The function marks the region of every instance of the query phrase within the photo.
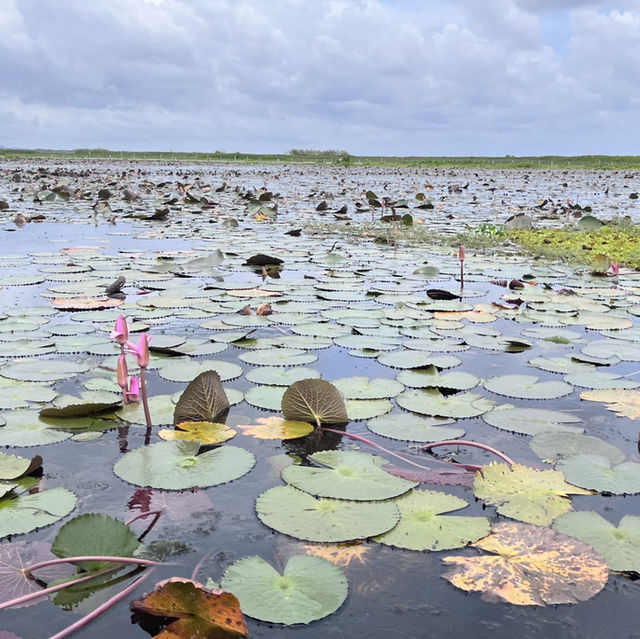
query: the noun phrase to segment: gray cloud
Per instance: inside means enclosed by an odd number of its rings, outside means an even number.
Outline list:
[[[382,2],[377,0],[274,0],[268,3],[255,0],[65,0],[5,0],[0,22],[0,63],[4,71],[0,97],[0,145],[62,147],[95,146],[138,149],[282,151],[292,147],[345,148],[355,153],[402,154],[461,154],[634,152],[624,126],[637,118],[640,107],[637,101],[640,12],[633,1],[626,10],[605,10],[588,2],[554,2],[570,10],[572,33],[563,59],[544,43],[540,17],[547,6],[543,0],[460,0],[455,3]]]

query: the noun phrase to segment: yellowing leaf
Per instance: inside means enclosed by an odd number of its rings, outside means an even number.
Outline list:
[[[495,554],[469,557],[457,556],[443,558],[443,562],[453,567],[442,576],[457,587],[467,591],[480,591],[488,601],[500,601],[518,605],[536,605],[541,606],[582,601],[589,599],[602,590],[606,584],[609,570],[606,563],[591,547],[576,539],[547,528],[515,522],[507,522],[494,525],[491,534],[471,545]]]
[[[474,494],[488,504],[495,505],[500,514],[523,521],[540,525],[549,525],[557,517],[572,509],[568,494],[591,494],[590,492],[567,483],[559,470],[539,470],[519,464],[492,463],[483,467],[482,473],[477,473],[474,485]]]
[[[221,443],[230,439],[236,435],[235,431],[224,424],[202,421],[197,422],[183,422],[178,425],[179,430],[163,429],[157,433],[162,439],[170,441],[197,441],[205,445],[209,445]]]
[[[307,554],[321,557],[329,561],[338,566],[349,566],[351,562],[356,560],[365,565],[365,555],[370,549],[359,542],[355,544],[326,544],[321,546],[313,545],[305,545],[304,547]]]
[[[606,389],[602,390],[585,391],[580,394],[580,398],[585,400],[605,403],[607,409],[615,413],[620,417],[627,417],[631,419],[636,419],[640,418],[640,391],[634,390]]]
[[[51,305],[57,309],[62,310],[74,311],[89,310],[101,310],[122,305],[125,299],[105,298],[75,297],[77,298],[56,298],[50,301]]]
[[[227,291],[227,294],[234,297],[252,298],[263,297],[281,297],[282,293],[275,291],[271,291],[259,289],[243,289],[235,290],[236,289]]]
[[[489,323],[497,320],[497,316],[491,313],[481,309],[474,309],[474,310],[454,312],[447,312],[439,311],[434,313],[433,317],[435,319],[451,321],[465,319],[477,323]]]
[[[257,424],[239,425],[237,427],[242,429],[243,434],[252,436],[261,439],[291,439],[305,436],[313,431],[313,427],[309,423],[300,421],[286,420],[277,416],[265,418],[257,418]]]

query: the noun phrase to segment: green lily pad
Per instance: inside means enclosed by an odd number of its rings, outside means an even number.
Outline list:
[[[541,459],[555,461],[559,459],[582,454],[593,454],[605,457],[613,464],[618,464],[624,461],[626,457],[624,452],[615,446],[599,438],[582,434],[567,432],[543,432],[535,436],[530,443],[530,447]]]
[[[581,423],[581,419],[570,413],[545,409],[529,408],[516,408],[510,405],[502,405],[489,412],[485,413],[482,417],[485,422],[497,428],[527,435],[538,435],[539,433],[556,432],[579,433],[584,432],[584,428],[571,424]]]
[[[269,348],[267,349],[253,351],[239,355],[239,359],[245,362],[253,365],[274,366],[292,366],[308,364],[318,360],[317,356],[300,349],[286,348]]]
[[[498,513],[511,518],[541,526],[548,526],[557,517],[571,510],[571,502],[567,498],[569,494],[591,494],[587,491],[565,482],[562,472],[555,470],[538,470],[524,465],[499,463],[493,463],[483,466],[483,473],[477,473],[474,484],[474,495],[489,505],[495,505]]]
[[[57,397],[54,401],[54,407],[45,408],[40,411],[40,418],[59,418],[57,419],[82,417],[91,415],[109,410],[113,410],[120,406],[122,402],[121,396],[108,391],[82,391],[79,397],[68,395],[62,395]]]
[[[246,393],[244,397],[246,402],[256,407],[279,412],[281,409],[282,399],[287,388],[281,386],[265,385],[250,388]]]
[[[57,556],[63,558],[78,556],[117,556],[132,557],[140,544],[136,536],[131,529],[118,519],[102,514],[84,514],[72,519],[60,528],[50,550]],[[88,561],[75,563],[79,570],[89,572],[96,572],[113,566],[113,562]]]
[[[261,558],[256,556],[242,559],[229,566],[220,583],[225,590],[234,593],[240,602],[242,610],[246,615],[263,621],[288,625],[297,624],[306,624],[329,615],[336,611],[346,599],[348,592],[348,582],[341,569],[325,559],[309,555],[294,555],[287,561],[282,574]]]
[[[450,494],[427,490],[415,490],[395,500],[400,512],[400,522],[390,531],[374,539],[379,542],[387,545],[415,550],[426,550],[437,551],[462,547],[489,534],[491,526],[487,517],[444,516],[441,514],[467,507],[467,501]]]
[[[569,512],[554,521],[553,528],[558,531],[576,538],[592,547],[605,559],[611,570],[640,572],[640,517],[632,515],[623,516],[617,528],[594,511]]]
[[[85,363],[70,362],[58,359],[52,360],[37,359],[35,360],[30,359],[14,362],[0,368],[0,375],[14,380],[38,382],[64,380],[89,370],[91,364]]]
[[[307,466],[291,466],[285,469],[282,474],[283,480],[299,489],[316,496],[360,501],[383,500],[398,496],[417,486],[418,482],[410,482],[389,474],[380,468],[380,464],[383,460],[370,454],[356,451],[322,451],[309,456],[310,460],[327,468]]]
[[[531,399],[555,399],[569,394],[573,391],[573,387],[565,382],[555,381],[538,382],[537,376],[521,375],[502,375],[487,379],[483,383],[484,388],[498,394],[516,398]]]
[[[117,476],[133,485],[171,490],[180,490],[197,487],[206,487],[226,483],[245,475],[255,465],[255,458],[253,454],[241,448],[230,446],[223,446],[198,455],[199,442],[185,442],[163,441],[148,446],[144,446],[127,453],[114,464],[114,471]]]
[[[490,410],[495,406],[493,401],[480,395],[468,393],[453,395],[449,397],[444,397],[437,388],[406,391],[397,396],[396,400],[399,406],[411,411],[426,415],[456,418],[476,417]]]
[[[368,400],[347,400],[345,403],[348,419],[352,421],[364,420],[383,415],[389,412],[393,409],[393,405],[388,399],[370,399]]]
[[[318,499],[291,486],[280,486],[269,489],[257,497],[256,508],[259,519],[266,525],[282,533],[301,539],[319,542],[337,542],[368,538],[386,532],[396,525],[399,518],[397,506],[392,502],[358,502],[325,498]]]
[[[33,494],[19,495],[14,496],[10,493],[0,501],[0,538],[11,535],[26,533],[53,523],[70,513],[76,505],[77,498],[71,491],[59,487]]]
[[[321,378],[321,373],[314,369],[304,367],[282,368],[278,366],[265,366],[248,371],[245,375],[246,379],[257,384],[262,384],[282,386],[288,386],[303,379]]]
[[[479,384],[479,378],[472,374],[458,371],[446,373],[441,375],[435,366],[430,366],[425,368],[401,371],[396,377],[397,381],[411,388],[443,388],[449,390],[470,390]]]
[[[159,395],[148,398],[149,409],[154,426],[173,424],[175,406],[171,399],[171,395]],[[144,409],[142,402],[137,402],[125,405],[114,413],[119,418],[128,423],[146,425]]]
[[[198,361],[190,360],[182,361],[174,362],[162,367],[158,371],[159,376],[170,381],[181,382],[189,382],[202,373],[209,371],[214,371],[218,373],[222,381],[227,381],[241,376],[243,372],[242,368],[236,364],[219,360],[202,360]]]
[[[566,382],[576,386],[593,389],[610,389],[614,388],[621,389],[634,389],[640,387],[640,383],[621,375],[607,372],[593,371],[569,374],[563,378]]]
[[[42,458],[38,455],[30,459],[0,452],[0,480],[15,480],[23,476],[31,473],[42,465]]]
[[[5,414],[5,425],[0,428],[0,445],[21,447],[38,446],[61,442],[71,437],[72,433],[59,430],[62,420],[56,420],[50,419],[45,421],[40,419],[38,410],[22,410]]]
[[[454,424],[456,420],[436,417],[422,417],[409,413],[402,412],[384,415],[370,419],[367,423],[368,429],[377,434],[389,438],[408,441],[423,442],[430,442],[454,439],[464,436],[465,430],[461,428],[451,428],[446,425]]]
[[[564,356],[560,357],[537,357],[529,360],[528,364],[546,371],[564,374],[589,372],[595,370],[595,367],[591,364],[576,361],[569,356]]]
[[[427,352],[417,351],[406,349],[399,351],[395,351],[379,355],[377,359],[381,364],[395,368],[408,369],[424,368],[430,366],[434,366],[438,368],[452,368],[461,364],[461,360],[455,356],[447,355],[432,355]]]
[[[404,390],[404,386],[400,383],[391,379],[385,378],[380,378],[370,379],[365,376],[354,376],[356,377],[340,378],[332,382],[340,392],[347,399],[378,399],[394,397]]]
[[[633,494],[640,493],[640,463],[630,462],[625,462],[612,466],[610,460],[600,455],[588,454],[580,454],[563,459],[558,462],[557,468],[562,471],[569,482],[588,489],[615,494]]]
[[[30,406],[30,402],[44,403],[52,401],[57,395],[56,391],[46,385],[26,382],[21,382],[4,378],[0,378],[0,410],[23,408]]]

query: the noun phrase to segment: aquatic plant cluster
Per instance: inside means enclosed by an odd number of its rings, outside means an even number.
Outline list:
[[[444,623],[462,630],[492,617],[496,602],[525,612],[505,615],[494,635],[509,637],[534,605],[548,628],[604,636],[609,614],[625,629],[634,619],[620,612],[637,593],[640,552],[638,433],[640,334],[637,326],[639,273],[608,255],[599,268],[532,259],[511,248],[487,257],[465,246],[419,245],[405,238],[410,224],[460,232],[467,209],[483,205],[454,201],[497,178],[491,174],[453,184],[450,172],[370,174],[331,167],[297,175],[287,168],[212,169],[120,165],[5,166],[3,231],[15,252],[0,255],[0,446],[0,606],[6,608],[6,636],[33,636],[44,618],[57,639],[73,634],[151,636],[337,636],[366,627],[385,628],[402,612],[401,632],[446,634]],[[316,235],[307,223],[329,214],[343,230]],[[469,614],[444,621],[437,609],[466,606]],[[358,219],[373,232],[356,238],[343,231]],[[584,618],[575,619],[551,603],[580,605]],[[500,225],[514,215],[511,203],[496,216]],[[535,200],[526,212],[536,222],[541,210]],[[600,630],[589,614],[604,618]],[[291,191],[279,195],[270,183]]]

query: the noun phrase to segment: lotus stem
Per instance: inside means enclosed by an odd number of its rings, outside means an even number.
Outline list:
[[[48,566],[69,563],[95,561],[110,562],[128,564],[134,564],[142,566],[154,566],[158,564],[155,561],[132,557],[106,556],[91,555],[87,556],[80,556],[52,559],[38,563],[23,569],[23,573],[29,578],[33,577],[32,573],[37,570]]]
[[[421,446],[421,450],[428,450],[435,447],[449,445],[453,446],[458,445],[473,447],[481,449],[492,453],[507,463],[511,466],[515,463],[511,458],[496,449],[484,444],[472,441],[464,440],[445,440],[443,441],[431,443]]]
[[[145,446],[150,443],[152,424],[148,402],[146,380],[146,367],[140,367],[140,382],[141,394],[145,417],[147,428],[145,434]]]
[[[64,639],[69,636],[77,630],[87,625],[93,620],[108,610],[132,592],[145,580],[153,573],[153,569],[137,579],[127,587],[91,612],[60,632],[49,638],[52,639]]]
[[[202,557],[198,562],[194,568],[191,575],[190,580],[195,581],[197,574],[200,570],[202,566],[207,559],[212,554],[213,550],[208,550]]]
[[[121,566],[114,566],[95,573],[92,573],[79,578],[61,583],[54,586],[47,587],[13,599],[2,603],[0,603],[0,610],[23,604],[34,599],[51,594],[68,587],[87,581],[91,580],[99,576],[118,570]]]
[[[163,510],[152,510],[150,511],[142,512],[133,517],[124,524],[128,526],[132,523],[139,519],[149,516],[153,515],[154,517],[152,521],[138,538],[138,541],[142,541],[147,534],[151,531],[159,519],[162,514]]]

